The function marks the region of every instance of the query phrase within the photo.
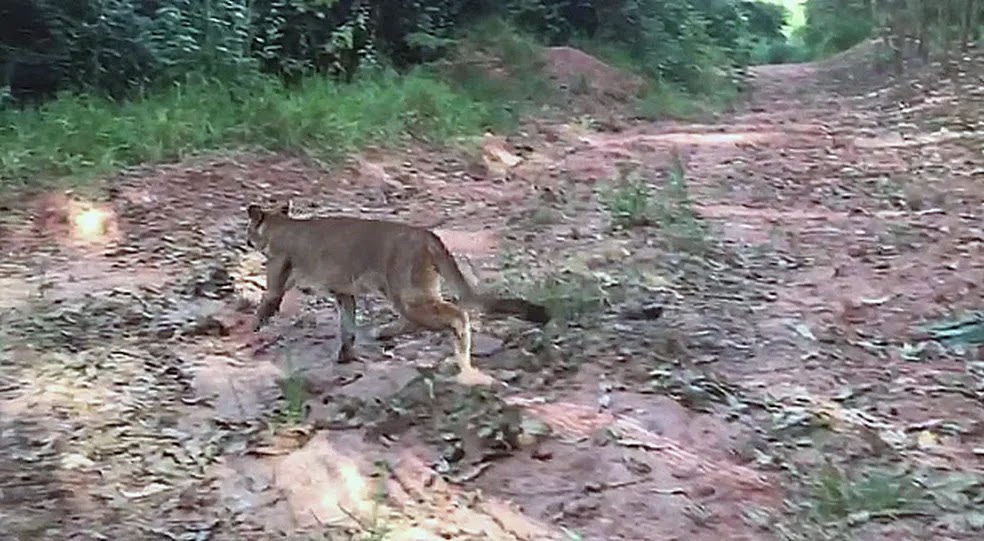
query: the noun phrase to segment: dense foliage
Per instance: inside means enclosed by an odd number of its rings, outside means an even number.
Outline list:
[[[984,3],[979,0],[805,0],[806,23],[798,32],[805,45],[815,56],[841,51],[877,34],[886,39],[895,51],[897,61],[913,53],[925,57],[934,52],[945,54],[954,50],[965,49],[980,38],[981,24],[984,20]]]
[[[40,180],[107,173],[122,166],[179,159],[188,154],[226,148],[291,149],[330,161],[368,143],[397,142],[407,137],[437,141],[509,128],[528,105],[539,105],[553,97],[537,60],[539,44],[572,44],[589,49],[609,61],[649,76],[650,82],[638,98],[638,113],[644,117],[683,116],[700,110],[695,94],[705,103],[720,102],[733,94],[736,70],[747,63],[754,43],[777,36],[786,13],[751,0],[2,0],[0,8],[0,187],[34,184]],[[512,77],[497,77],[501,67]]]
[[[781,7],[745,0],[122,0],[6,0],[0,8],[0,62],[3,66],[3,84],[17,97],[49,95],[60,89],[90,89],[113,96],[125,96],[195,75],[226,80],[262,73],[274,74],[290,84],[316,72],[348,80],[369,66],[405,69],[446,55],[471,23],[490,16],[505,19],[549,44],[564,44],[576,39],[616,46],[651,75],[693,87],[702,85],[710,68],[727,68],[746,63],[754,40],[778,37],[786,15]]]

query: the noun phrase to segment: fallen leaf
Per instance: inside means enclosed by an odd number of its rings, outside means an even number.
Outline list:
[[[802,337],[812,341],[816,341],[817,340],[815,336],[806,324],[802,323],[797,323],[793,325],[793,329]]]
[[[939,445],[939,437],[934,433],[928,430],[924,430],[918,433],[917,439],[917,443],[919,447],[924,449],[929,447],[933,447]]]

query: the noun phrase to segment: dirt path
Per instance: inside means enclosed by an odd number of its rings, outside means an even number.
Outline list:
[[[604,133],[583,124],[528,123],[524,136],[484,142],[484,158],[411,149],[404,155],[368,155],[332,175],[291,158],[228,159],[132,171],[117,179],[106,203],[112,227],[96,241],[71,240],[66,201],[52,195],[29,200],[35,220],[0,223],[3,353],[0,374],[0,528],[15,539],[780,539],[828,539],[843,533],[874,539],[971,539],[984,524],[974,507],[983,498],[980,415],[984,370],[976,348],[959,354],[927,341],[915,330],[933,319],[981,305],[982,161],[979,148],[913,123],[902,134],[878,96],[846,96],[828,67],[802,65],[759,68],[750,102],[713,124],[637,123]],[[568,324],[542,332],[511,321],[476,321],[478,363],[513,385],[499,394],[460,389],[432,365],[450,351],[447,339],[426,333],[390,344],[360,344],[366,363],[331,364],[335,323],[331,303],[293,295],[270,328],[254,335],[247,326],[262,262],[246,252],[241,232],[251,194],[296,199],[300,213],[344,210],[434,225],[478,278],[549,298]],[[362,322],[378,324],[390,316],[384,304],[368,299],[359,307]],[[631,222],[645,216],[648,224],[612,229],[613,208]],[[622,171],[627,183],[612,191],[598,190]],[[632,179],[661,191],[656,199],[637,189]],[[521,160],[507,168],[497,148]]]

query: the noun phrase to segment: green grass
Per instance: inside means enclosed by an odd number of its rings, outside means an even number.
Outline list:
[[[690,121],[699,121],[725,109],[738,95],[737,88],[726,84],[721,86],[717,92],[696,97],[672,85],[652,85],[646,88],[635,104],[635,114],[642,119],[649,120],[672,119]]]
[[[519,260],[516,252],[507,249],[500,252],[500,264],[503,271],[503,283],[499,294],[517,293],[546,306],[553,319],[547,330],[548,334],[573,322],[582,322],[603,311],[609,299],[604,284],[597,276],[573,271],[564,264],[559,265],[543,276],[535,276],[530,272],[530,268]]]
[[[288,373],[280,383],[281,391],[285,402],[282,412],[282,419],[285,424],[290,425],[297,425],[304,421],[304,406],[307,398],[304,386],[303,375],[298,371],[294,369],[289,369]]]
[[[434,141],[506,127],[516,119],[491,98],[476,96],[418,70],[402,77],[378,75],[345,86],[320,78],[310,79],[289,90],[277,81],[261,78],[234,86],[212,81],[194,81],[132,101],[120,103],[88,95],[65,94],[37,109],[0,109],[0,186],[9,187],[45,179],[100,174],[133,164],[177,160],[191,154],[227,148],[258,147],[273,150],[299,150],[329,161],[366,144],[392,142],[408,136]]]
[[[653,226],[661,230],[660,236],[673,251],[700,253],[708,247],[708,228],[694,208],[689,192],[684,168],[679,156],[675,155],[671,166],[666,173],[666,179],[658,189],[653,188],[654,183],[633,166],[621,167],[617,178],[612,184],[598,186],[598,197],[601,207],[610,215],[613,228],[619,230]]]
[[[130,101],[116,103],[106,98],[66,93],[36,109],[0,109],[0,189],[58,179],[91,177],[135,164],[175,161],[190,155],[232,149],[298,150],[328,163],[368,144],[389,145],[411,137],[432,142],[446,142],[457,137],[511,129],[530,102],[542,102],[552,94],[541,75],[537,42],[501,21],[491,20],[475,26],[459,43],[459,53],[451,60],[420,67],[405,75],[378,72],[346,85],[315,76],[289,88],[269,77],[251,76],[238,83],[197,79]],[[488,63],[474,60],[494,58],[507,73],[503,78],[490,73]]]
[[[926,499],[926,491],[909,476],[876,471],[869,472],[865,475],[854,478],[848,477],[844,472],[831,468],[820,473],[812,484],[812,499],[809,509],[811,515],[822,522],[834,520],[848,520],[855,522],[875,516],[884,516],[903,513],[917,503]]]
[[[533,106],[548,105],[557,94],[543,77],[542,58],[537,40],[496,18],[473,26],[457,43],[457,53],[451,59],[418,68],[404,75],[379,71],[343,85],[316,76],[288,88],[278,80],[257,75],[244,76],[235,83],[195,78],[134,100],[118,102],[92,95],[66,93],[36,109],[0,108],[0,189],[82,181],[132,165],[178,161],[186,157],[222,151],[258,149],[301,152],[330,163],[367,145],[389,146],[411,138],[437,143],[452,143],[459,138],[514,128],[520,116]],[[637,103],[639,115],[645,118],[695,118],[730,101],[734,90],[719,81],[706,85],[716,94],[697,96],[654,82]],[[640,73],[646,72],[616,47],[598,45],[585,48],[620,68]]]

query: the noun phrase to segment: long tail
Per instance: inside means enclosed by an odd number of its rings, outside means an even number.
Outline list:
[[[502,298],[478,293],[468,282],[448,249],[436,234],[431,233],[428,248],[441,275],[459,294],[463,303],[479,306],[484,312],[494,314],[513,315],[537,324],[544,324],[550,321],[551,317],[546,307],[520,298]]]

